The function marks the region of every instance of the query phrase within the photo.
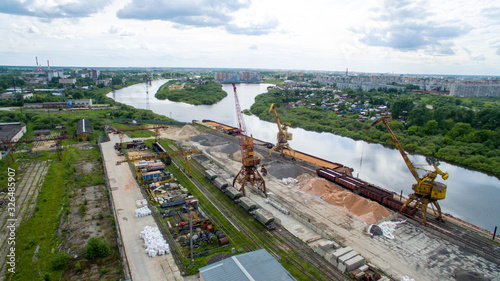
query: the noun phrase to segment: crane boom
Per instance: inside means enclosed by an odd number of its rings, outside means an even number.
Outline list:
[[[273,150],[279,151],[282,159],[284,155],[284,151],[287,150],[291,151],[291,154],[293,160],[294,158],[295,151],[289,147],[288,142],[290,140],[292,140],[292,134],[287,132],[287,129],[289,125],[290,127],[290,123],[286,122],[280,122],[279,117],[276,110],[277,109],[277,105],[273,103],[270,107],[268,114],[272,112],[275,118],[275,121],[278,127],[279,132],[278,130],[277,138],[278,142],[274,147],[270,149],[270,155]]]
[[[415,200],[415,208],[420,208],[422,211],[422,223],[426,226],[426,217],[427,207],[429,203],[434,205],[437,210],[437,219],[442,221],[441,209],[437,200],[445,199],[447,186],[445,184],[434,181],[439,173],[445,181],[448,177],[448,173],[442,171],[435,165],[433,165],[435,171],[421,169],[428,172],[420,178],[416,170],[417,169],[409,159],[406,153],[392,130],[388,124],[390,117],[384,116],[378,119],[366,129],[366,130],[381,122],[385,125],[410,171],[418,183],[412,185],[412,189],[415,193],[410,194],[408,199],[402,206],[400,211],[404,209],[404,208]]]
[[[378,119],[368,127],[364,130],[367,130],[379,123],[382,122],[385,126],[389,132],[390,135],[403,158],[406,164],[414,178],[418,181],[420,181],[421,180],[413,164],[409,159],[406,153],[392,130],[388,124],[390,120],[390,116],[383,116]]]
[[[247,136],[247,133],[236,89],[235,83],[232,83],[234,94],[235,103],[237,120],[239,132],[239,139],[242,162],[242,167],[233,180],[233,186],[236,187],[237,182],[240,186],[240,190],[243,196],[245,196],[245,187],[246,183],[249,183],[260,191],[267,197],[266,191],[265,182],[257,169],[257,165],[260,164],[261,159],[255,155],[253,144],[253,136]]]

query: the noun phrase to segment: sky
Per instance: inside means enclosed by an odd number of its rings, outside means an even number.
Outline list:
[[[366,1],[310,0],[306,1],[264,0],[2,0],[0,7],[0,65],[36,66],[35,56],[44,68],[49,60],[52,66],[97,67],[188,67],[341,71],[411,74],[490,75],[500,76],[500,0],[442,0],[438,1],[376,0]]]

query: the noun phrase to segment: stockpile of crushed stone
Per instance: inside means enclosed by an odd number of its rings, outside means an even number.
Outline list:
[[[292,164],[277,161],[265,166],[269,174],[279,179],[286,178],[296,178],[301,175],[305,172],[304,169]]]
[[[220,150],[221,153],[230,154],[231,154],[237,151],[240,151],[240,146],[238,144],[234,143],[229,143],[221,149]]]
[[[228,141],[221,137],[220,137],[213,135],[198,135],[190,138],[191,141],[197,142],[204,146],[215,146],[224,144],[228,143]]]
[[[316,177],[314,178],[307,179],[299,183],[299,187],[310,194],[321,195],[321,199],[333,205],[343,207],[350,211],[352,214],[357,216],[359,220],[367,224],[372,224],[392,214],[390,211],[381,205],[375,202],[343,189],[337,186],[325,179]]]

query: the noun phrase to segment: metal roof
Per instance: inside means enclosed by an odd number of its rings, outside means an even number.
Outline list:
[[[260,249],[255,251],[230,257],[223,260],[206,266],[199,269],[202,278],[206,281],[261,281],[297,281],[285,268],[264,249]]]
[[[87,133],[92,134],[92,129],[90,120],[86,119],[82,119],[77,121],[77,127],[76,132],[77,136],[83,133]]]

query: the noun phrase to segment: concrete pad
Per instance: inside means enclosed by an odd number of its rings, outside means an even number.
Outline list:
[[[171,254],[151,258],[146,255],[143,241],[139,235],[146,225],[157,226],[155,221],[152,216],[135,218],[136,200],[140,199],[144,199],[133,174],[127,163],[116,165],[117,161],[123,159],[123,156],[118,156],[114,148],[114,144],[119,141],[118,135],[111,134],[109,142],[101,143],[102,152],[108,177],[118,225],[122,236],[122,240],[131,273],[132,280],[183,280]]]

